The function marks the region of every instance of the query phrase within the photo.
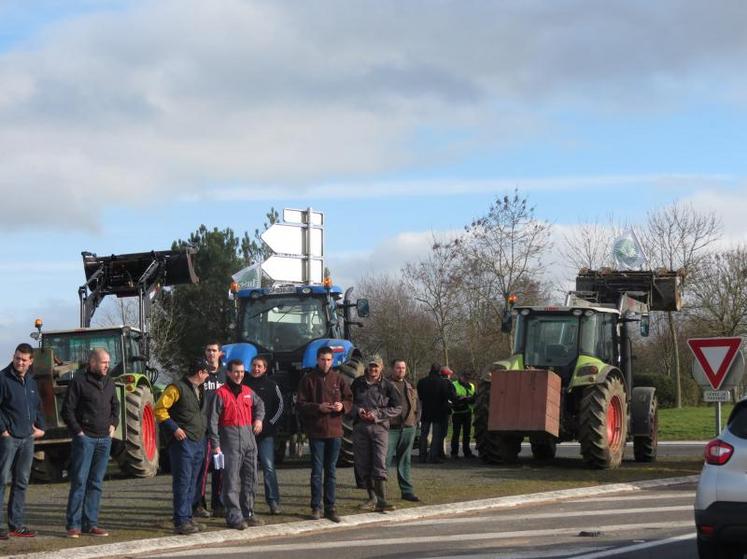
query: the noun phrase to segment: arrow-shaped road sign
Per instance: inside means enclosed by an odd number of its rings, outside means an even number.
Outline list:
[[[701,368],[706,378],[714,390],[719,390],[737,356],[737,353],[742,341],[740,337],[723,337],[719,338],[709,338],[689,339],[687,342],[694,356],[697,363]]]
[[[308,229],[295,225],[288,225],[275,223],[261,234],[261,238],[270,248],[273,252],[288,255],[308,256],[319,257],[323,256],[323,233],[322,229],[316,228],[312,228],[308,231],[309,237],[309,246],[306,246],[304,239]]]

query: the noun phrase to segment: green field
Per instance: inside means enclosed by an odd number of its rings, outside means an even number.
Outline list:
[[[664,409],[659,409],[659,440],[663,441],[690,440],[708,440],[716,437],[715,428],[715,403],[707,406]],[[722,404],[722,425],[723,427],[734,404]]]

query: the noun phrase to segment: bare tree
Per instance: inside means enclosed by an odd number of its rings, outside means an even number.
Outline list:
[[[538,294],[543,270],[542,256],[551,248],[550,224],[534,218],[534,208],[528,205],[527,199],[519,196],[518,191],[514,191],[513,197],[506,195],[497,199],[490,207],[487,215],[472,222],[466,229],[466,234],[455,243],[460,250],[464,281],[472,296],[476,297],[498,317],[508,308],[509,295],[516,294],[521,302],[526,302]],[[508,337],[503,340],[508,346]]]
[[[357,345],[362,348],[365,354],[376,352],[381,353],[388,361],[395,358],[405,359],[413,379],[419,370],[428,368],[426,364],[433,360],[436,345],[437,331],[433,318],[414,299],[401,278],[386,276],[369,276],[359,282],[357,288],[361,294],[369,299],[371,307],[371,313],[361,329],[355,331],[355,340]]]
[[[581,224],[572,230],[562,234],[563,243],[560,249],[564,261],[575,271],[585,267],[591,270],[598,270],[603,267],[611,265],[612,255],[612,246],[615,239],[620,233],[623,228],[615,223],[614,217],[611,213],[606,223],[602,223],[598,220]]]
[[[738,248],[706,257],[703,263],[693,275],[689,290],[694,319],[699,326],[714,336],[747,336],[747,247],[741,246]]]
[[[648,214],[647,222],[642,237],[652,267],[664,267],[670,270],[684,269],[687,273],[696,273],[706,254],[707,249],[720,238],[720,227],[715,212],[700,212],[690,204],[676,203]],[[667,317],[674,361],[673,367],[676,405],[679,409],[682,405],[681,370],[679,347],[674,318],[670,310]]]
[[[442,358],[444,365],[449,365],[449,348],[454,329],[458,321],[458,302],[462,285],[461,271],[458,262],[458,252],[454,249],[457,245],[453,242],[444,243],[437,240],[434,236],[430,252],[423,260],[415,264],[408,264],[402,269],[403,281],[415,300],[423,306],[432,316],[435,321]]]

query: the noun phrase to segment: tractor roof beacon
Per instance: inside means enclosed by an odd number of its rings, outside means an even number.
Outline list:
[[[506,332],[514,331],[512,356],[494,364],[491,373],[482,379],[477,393],[475,422],[478,453],[487,462],[511,462],[517,459],[523,438],[529,437],[533,455],[537,460],[554,458],[557,441],[579,440],[584,461],[593,468],[615,468],[621,464],[626,441],[633,439],[635,460],[644,462],[655,461],[657,441],[657,401],[654,388],[633,386],[633,350],[630,331],[630,324],[638,321],[641,336],[648,336],[650,311],[675,311],[680,309],[681,273],[669,271],[591,271],[583,269],[576,277],[576,291],[569,292],[563,306],[517,306],[504,316],[502,330]],[[529,411],[519,414],[511,408],[511,402],[519,400]]]
[[[116,390],[120,403],[120,423],[113,437],[112,454],[126,473],[139,477],[155,476],[159,465],[158,430],[154,413],[154,400],[159,390],[155,384],[159,372],[150,365],[147,320],[151,305],[161,287],[198,282],[192,264],[193,249],[170,251],[156,251],[99,257],[89,252],[82,253],[86,282],[78,289],[80,304],[80,329],[41,331],[41,320],[37,320],[37,331],[31,335],[40,342],[34,357],[34,374],[38,384],[48,429],[44,437],[36,442],[32,474],[34,480],[55,481],[63,479],[69,466],[70,450],[70,436],[60,414],[65,393],[73,375],[85,367],[91,348],[105,348],[111,357],[110,374],[115,380]],[[89,327],[96,309],[107,295],[122,297],[137,297],[139,326]]]

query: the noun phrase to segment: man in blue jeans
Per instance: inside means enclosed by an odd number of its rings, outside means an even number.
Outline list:
[[[263,473],[265,499],[272,515],[281,514],[279,489],[274,461],[275,443],[275,434],[284,410],[283,398],[278,384],[267,376],[268,363],[264,357],[259,356],[252,358],[250,375],[244,376],[244,383],[263,400],[265,411],[263,429],[256,437],[258,453],[258,461]]]
[[[208,377],[208,363],[203,359],[197,359],[191,366],[187,375],[167,386],[156,404],[155,415],[160,425],[169,436],[168,449],[172,473],[172,485],[175,533],[185,535],[197,533],[201,528],[199,524],[194,523],[192,505],[197,477],[202,466],[205,454],[206,419],[202,411],[202,394],[200,387]]]
[[[324,346],[317,351],[317,367],[305,375],[300,381],[297,397],[297,402],[302,415],[305,430],[309,439],[312,467],[310,480],[312,519],[322,519],[322,496],[324,500],[324,517],[334,522],[341,522],[335,508],[336,468],[343,433],[342,422],[343,415],[348,414],[352,407],[352,393],[348,385],[338,373],[332,370],[333,351],[330,347]],[[322,474],[325,480],[322,486]]]
[[[33,459],[34,439],[43,437],[45,425],[37,385],[30,371],[33,361],[33,349],[29,344],[23,343],[17,346],[11,363],[0,373],[0,540],[7,540],[9,536],[20,537],[34,537],[37,532],[25,526],[25,495],[29,480]],[[10,533],[3,528],[3,503],[6,484],[12,482],[8,506],[8,522]]]
[[[108,532],[98,525],[98,520],[103,482],[110,456],[111,438],[118,424],[119,416],[119,405],[113,380],[107,375],[110,365],[110,355],[103,349],[94,349],[89,356],[88,367],[84,372],[76,374],[68,387],[60,415],[70,431],[72,438],[70,478],[70,487],[66,517],[67,537],[78,538],[82,531],[93,536],[109,536]]]

